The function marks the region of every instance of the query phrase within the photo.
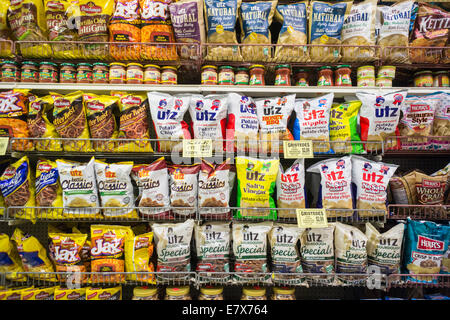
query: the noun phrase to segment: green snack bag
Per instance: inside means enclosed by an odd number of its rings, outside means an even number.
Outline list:
[[[359,110],[362,104],[361,101],[356,100],[339,104],[333,104],[330,113],[330,141],[344,141],[341,143],[332,143],[332,149],[337,153],[341,153],[345,154],[350,153],[355,154],[359,154],[363,153],[363,148],[362,143],[349,143],[345,141],[361,141],[360,137],[357,130],[357,118]]]

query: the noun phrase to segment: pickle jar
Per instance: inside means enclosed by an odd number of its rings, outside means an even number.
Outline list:
[[[108,83],[109,81],[109,65],[106,63],[99,62],[93,64],[93,83]]]
[[[235,85],[248,85],[249,83],[249,69],[245,67],[239,67],[236,69],[235,78]]]
[[[77,69],[76,82],[79,83],[92,83],[93,78],[92,69],[92,65],[88,63],[80,63],[77,65]]]
[[[36,63],[32,61],[26,61],[22,63],[21,72],[21,81],[24,82],[38,82],[39,80],[39,65]]]
[[[241,300],[267,300],[266,295],[266,289],[261,287],[245,287],[247,288],[243,288],[242,293]]]
[[[277,65],[275,68],[275,81],[274,85],[277,86],[290,86],[291,84],[291,69],[290,65],[286,65],[284,64],[282,65]]]
[[[170,287],[166,288],[166,294],[164,300],[191,300],[190,294],[190,289],[187,285],[182,287]]]
[[[76,81],[76,68],[75,64],[69,63],[62,63],[60,66],[60,83],[75,83]]]
[[[219,287],[217,287],[208,286],[200,289],[200,294],[198,298],[198,300],[223,300],[223,288]]]
[[[173,66],[163,66],[161,70],[161,84],[172,85],[176,85],[178,77],[177,76],[177,67]]]
[[[249,85],[256,86],[264,86],[265,84],[265,67],[262,65],[253,65],[249,67],[250,76],[249,81]]]
[[[135,287],[133,290],[133,296],[132,300],[159,300],[158,297],[158,291],[156,287]]]
[[[20,77],[19,67],[17,62],[13,61],[5,60],[1,65],[1,81],[4,82],[15,82],[19,81]]]
[[[295,289],[293,288],[280,287],[276,287],[273,289],[272,300],[296,300],[295,295]]]
[[[231,66],[221,66],[219,67],[218,80],[218,84],[221,85],[233,85],[235,80],[235,75],[234,68]]]
[[[210,65],[204,65],[206,66],[202,66],[201,73],[201,84],[204,85],[217,85],[218,81],[218,71],[217,73],[218,68],[216,66]]]

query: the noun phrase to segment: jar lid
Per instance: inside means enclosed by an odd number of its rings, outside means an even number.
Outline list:
[[[166,291],[167,295],[176,296],[181,296],[189,294],[189,292],[190,288],[187,286],[183,286],[185,287],[178,287],[166,288]]]
[[[376,81],[384,80],[393,82],[392,81],[392,78],[388,77],[384,77],[380,76],[382,77],[378,77],[377,76]]]
[[[61,63],[60,66],[66,66],[75,67],[75,64],[71,63]]]
[[[428,70],[424,70],[426,71],[420,71],[415,73],[414,76],[418,75],[431,73],[432,75],[432,71]]]
[[[264,288],[258,287],[255,287],[251,288],[243,288],[243,294],[249,296],[256,297],[265,295],[266,291],[266,289]]]
[[[202,294],[209,295],[219,295],[223,293],[223,288],[221,287],[211,287],[207,286],[209,287],[204,287],[200,289],[200,291]]]
[[[48,62],[42,61],[44,62],[40,62],[40,65],[48,65],[55,66],[56,68],[57,64],[52,62]]]
[[[219,70],[224,69],[230,69],[234,70],[235,69],[231,66],[221,66],[220,65]]]
[[[285,294],[283,295],[293,294],[295,293],[295,289],[294,288],[282,287],[275,287],[274,289],[274,293],[277,294]]]
[[[208,68],[216,69],[217,71],[217,66],[209,65],[205,65],[201,67],[202,71],[204,69],[208,69],[206,68],[210,69]]]
[[[336,69],[343,68],[350,68],[350,65],[340,65],[336,66]]]
[[[356,69],[361,70],[368,68],[371,69],[375,69],[375,67],[373,66],[368,65],[366,66],[361,66]]]
[[[444,70],[442,71],[438,71],[434,73],[435,75],[442,74],[448,74],[448,71]]]
[[[114,63],[110,63],[110,67],[113,66],[119,66],[126,67],[126,65],[122,63],[116,62],[112,62]]]
[[[381,66],[380,69],[385,68],[395,69],[397,67],[393,66]]]
[[[173,66],[163,66],[162,69],[171,69],[177,71],[177,67]]]
[[[261,68],[265,69],[266,68],[262,65],[260,65],[254,64],[256,65],[252,65],[248,68],[250,69],[257,68]]]
[[[134,296],[143,297],[148,296],[152,296],[157,294],[157,288],[155,287],[135,287],[133,290],[133,294]]]
[[[287,64],[280,64],[282,65],[278,65],[274,68],[277,69],[275,70],[283,68],[287,68],[291,69],[291,66]]]
[[[146,68],[150,67],[160,69],[160,66],[151,64],[148,64],[143,67]]]
[[[143,68],[143,65],[139,63],[129,63],[128,62],[127,67],[133,66],[137,66]]]
[[[330,66],[323,66],[318,69],[319,70],[330,69],[331,71],[332,67]]]
[[[11,64],[18,65],[18,63],[14,61],[6,60],[1,63],[3,64]]]
[[[306,69],[295,69],[295,73],[303,72],[307,72],[310,70]]]
[[[38,66],[39,64],[35,62],[31,61],[25,61],[21,64],[23,65],[30,64],[31,65]]]
[[[78,63],[77,67],[78,66],[86,66],[91,67],[93,66],[89,63]]]
[[[237,67],[236,70],[239,71],[247,71],[250,70],[246,67]]]
[[[101,62],[97,62],[92,64],[94,66],[110,66],[106,63]]]

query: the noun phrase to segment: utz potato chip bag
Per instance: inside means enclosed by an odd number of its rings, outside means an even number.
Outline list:
[[[56,287],[54,293],[54,300],[86,300],[86,288],[79,288],[69,289],[71,288]]]
[[[47,287],[33,288],[25,289],[22,293],[22,300],[54,300],[54,293],[56,288],[59,288],[56,286],[52,287],[45,288]]]
[[[363,144],[355,142],[349,143],[347,141],[361,141],[358,131],[358,114],[362,103],[359,101],[350,101],[344,103],[332,105],[330,113],[330,141],[342,141],[342,143],[331,143],[332,147],[335,153],[349,153],[358,154],[363,153]]]
[[[21,281],[27,280],[25,276],[15,274],[18,272],[24,272],[21,259],[16,248],[12,242],[7,234],[0,233],[0,272],[6,273],[6,279],[10,280]]]
[[[86,288],[86,300],[122,300],[122,286],[116,286],[118,287],[104,288],[98,288],[90,287]]]
[[[154,272],[154,266],[151,260],[153,253],[153,231],[148,233],[140,234],[127,239],[125,243],[125,268],[126,272]],[[144,282],[150,284],[156,284],[156,282],[153,274],[146,275],[138,274],[131,274],[127,276],[127,280]]]
[[[170,202],[172,207],[185,207],[190,209],[173,208],[172,212],[179,216],[192,217],[195,215],[198,201],[198,177],[200,169],[200,164],[186,165],[180,165],[172,164],[168,166],[170,195]]]
[[[291,208],[294,210],[282,210],[278,211],[278,216],[281,218],[291,218],[296,217],[296,208],[305,208],[306,206],[305,174],[304,159],[297,159],[290,167],[284,170],[281,164],[278,172],[276,185],[277,193],[277,208]]]
[[[60,219],[64,217],[62,213],[63,202],[62,197],[62,190],[59,178],[57,163],[51,160],[39,159],[36,165],[36,205],[39,207],[49,207],[47,208],[38,208],[36,214],[38,218],[53,219]]]

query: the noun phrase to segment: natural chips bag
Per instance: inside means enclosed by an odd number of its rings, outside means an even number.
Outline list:
[[[6,279],[10,280],[21,281],[26,280],[25,276],[15,274],[18,272],[24,272],[21,259],[16,248],[12,242],[7,234],[0,233],[0,273],[6,273]]]
[[[279,159],[259,159],[248,157],[236,157],[237,185],[237,207],[248,208],[248,207],[265,208],[275,208],[276,206],[273,196],[279,167]],[[265,219],[276,219],[278,213],[274,210],[261,210],[241,209],[236,212],[236,218],[251,217],[257,217]]]
[[[38,208],[36,214],[38,218],[51,219],[60,219],[64,218],[62,211],[63,202],[62,197],[62,190],[59,178],[59,174],[56,162],[44,159],[39,159],[36,165],[36,179],[35,183],[36,187],[36,207],[49,207],[47,208]]]
[[[283,218],[296,218],[296,208],[305,208],[306,206],[305,174],[304,159],[297,159],[290,167],[284,170],[281,164],[278,172],[276,184],[277,194],[277,208],[292,208],[292,210],[278,210],[278,217]]]
[[[138,273],[143,272],[154,272],[154,265],[151,261],[153,253],[153,232],[143,233],[145,234],[134,235],[126,240],[125,245],[125,270],[130,273],[134,272]],[[146,275],[140,274],[131,274],[127,276],[127,280],[144,282],[150,284],[156,284],[155,279],[153,274]]]
[[[332,105],[330,113],[330,141],[342,141],[342,143],[332,143],[331,146],[335,153],[349,153],[358,154],[363,153],[363,145],[354,141],[356,141],[361,141],[358,130],[358,116],[360,108],[362,104],[360,101],[351,101],[343,103],[336,103]],[[349,141],[353,141],[352,143],[347,142]]]

